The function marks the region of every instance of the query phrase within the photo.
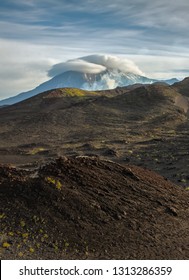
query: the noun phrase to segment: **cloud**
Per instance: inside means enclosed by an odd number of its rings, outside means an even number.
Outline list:
[[[172,77],[170,76],[183,77],[188,74],[189,56],[188,52],[189,38],[188,33],[189,25],[188,16],[189,4],[188,0],[171,1],[129,0],[87,0],[79,2],[75,0],[18,0],[0,0],[0,7],[0,98],[16,94],[34,87],[48,79],[47,71],[53,64],[57,64],[49,72],[51,76],[69,69],[98,72],[109,67],[114,67],[121,70],[132,69],[138,73],[143,70],[147,76],[156,78]],[[121,58],[117,60],[112,57],[86,57],[92,53],[110,53]],[[80,57],[80,60],[73,59],[68,63],[60,63],[74,57]]]
[[[65,18],[71,21],[77,21],[79,17],[86,19],[91,23],[103,26],[107,19],[113,22],[120,22],[121,24],[126,23],[125,26],[129,24],[138,27],[152,27],[156,29],[161,28],[166,29],[183,30],[181,29],[188,30],[188,14],[189,4],[188,0],[172,1],[168,1],[160,0],[156,1],[144,0],[103,0],[103,6],[101,0],[86,0],[79,3],[75,0],[49,0],[31,1],[21,0],[16,2],[8,0],[9,3],[14,3],[14,5],[9,5],[9,14],[7,11],[8,17],[14,21],[15,17],[17,21],[34,22],[41,21],[43,25],[44,17],[53,24],[53,20],[56,23],[57,18],[60,24],[64,23]]]
[[[178,54],[175,51],[175,53],[160,55],[142,55],[142,54],[135,56],[137,55],[131,55],[128,57],[137,62],[137,65],[143,69],[147,77],[153,78],[156,79],[167,79],[175,77],[175,78],[182,79],[187,76],[189,76],[189,67],[188,69],[189,61],[189,57],[187,54],[182,56]]]
[[[117,0],[116,2],[112,0],[103,0],[103,5],[101,0],[86,0],[79,3],[74,0],[70,1],[62,0],[43,0],[39,1],[33,0],[27,1],[23,0],[19,1],[9,0],[0,2],[0,38],[22,40],[38,44],[64,45],[85,47],[87,53],[91,52],[110,53],[120,53],[120,49],[123,49],[122,53],[128,54],[132,52],[138,53],[143,48],[147,48],[149,53],[169,50],[170,53],[175,46],[188,48],[189,42],[189,38],[187,34],[189,27],[188,15],[189,1],[185,0],[167,2],[163,0],[156,1],[144,0]]]
[[[83,73],[99,73],[104,71],[108,69],[112,69],[119,70],[125,73],[132,73],[140,75],[144,75],[144,74],[138,67],[134,62],[126,58],[121,58],[117,56],[109,55],[89,55],[91,56],[87,56],[71,60],[69,60],[66,62],[60,63],[55,65],[49,70],[48,74],[51,78],[52,77],[67,71],[75,71]]]
[[[75,71],[85,73],[97,73],[95,74],[102,72],[106,70],[106,67],[93,63],[88,62],[82,59],[77,59],[73,60],[70,60],[64,63],[60,63],[55,65],[49,70],[48,74],[51,78],[52,77],[67,71]]]
[[[6,98],[31,89],[48,79],[47,71],[53,64],[57,62],[56,57],[52,51],[52,49],[45,46],[28,44],[18,41],[14,41],[4,40],[0,39],[0,57],[1,61],[0,74],[0,99]],[[49,53],[53,53],[54,59],[49,56]],[[56,48],[54,51],[55,53],[60,51]]]

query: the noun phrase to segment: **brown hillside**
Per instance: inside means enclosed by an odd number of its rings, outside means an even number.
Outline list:
[[[172,88],[174,88],[183,95],[187,96],[188,98],[189,96],[189,77],[186,77],[183,81],[175,83],[176,84],[172,85]]]
[[[134,87],[119,88],[111,91],[97,92],[88,92],[76,89],[59,89],[46,92],[14,105],[0,109],[0,162],[13,164],[22,167],[35,167],[39,164],[58,156],[87,155],[96,155],[104,159],[110,159],[120,163],[128,162],[150,168],[177,183],[187,187],[189,183],[188,170],[189,159],[188,154],[189,146],[188,133],[189,125],[186,105],[181,94],[171,87],[163,84],[153,84]]]

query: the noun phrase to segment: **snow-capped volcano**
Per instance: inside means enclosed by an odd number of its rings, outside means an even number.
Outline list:
[[[73,71],[68,71],[58,75],[54,77],[50,80],[36,88],[42,90],[40,89],[46,90],[56,88],[69,87],[73,87],[82,89],[87,90],[103,90],[112,89],[117,87],[121,87],[137,83],[152,83],[158,81],[153,79],[152,79],[132,73],[124,73],[119,70],[112,69],[108,69],[99,73],[84,73]]]
[[[91,75],[90,73],[90,76],[85,74],[85,79],[87,80],[83,83],[82,88],[88,90],[100,90],[113,89],[117,87],[121,87],[131,85],[137,83],[145,83],[143,84],[156,82],[156,80],[147,78],[147,77],[132,73],[124,73],[119,70],[111,69],[109,69],[105,71],[95,75]]]
[[[0,101],[0,106],[13,104],[21,101],[31,97],[45,91],[57,88],[71,87],[78,88],[86,90],[104,90],[131,85],[137,83],[146,84],[150,84],[158,81],[154,79],[147,78],[139,68],[131,61],[127,59],[119,58],[115,56],[101,55],[92,55],[90,56],[84,57],[77,59],[68,61],[64,63],[60,63],[55,65],[50,69],[48,73],[51,79],[43,83],[31,91],[25,92],[13,97]],[[174,80],[170,80],[170,84],[178,81],[173,79]]]

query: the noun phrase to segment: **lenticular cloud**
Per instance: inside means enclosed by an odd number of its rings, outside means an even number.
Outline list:
[[[131,73],[139,75],[143,75],[143,73],[134,62],[128,59],[110,55],[89,55],[91,56],[87,56],[75,59],[69,60],[65,62],[54,65],[49,71],[48,74],[51,78],[62,73],[69,71],[75,71],[83,73],[97,74],[109,69],[119,70],[124,73]]]

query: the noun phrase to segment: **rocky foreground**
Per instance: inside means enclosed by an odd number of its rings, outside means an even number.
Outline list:
[[[163,177],[151,171],[134,166],[127,165],[123,166],[110,161],[101,160],[96,157],[70,157],[66,158],[59,158],[35,170],[23,170],[14,168],[10,166],[0,165],[0,259],[189,259],[189,191],[171,183]]]

